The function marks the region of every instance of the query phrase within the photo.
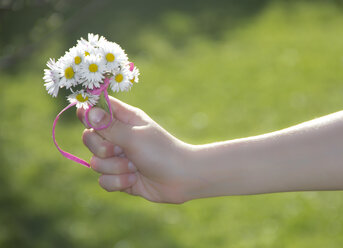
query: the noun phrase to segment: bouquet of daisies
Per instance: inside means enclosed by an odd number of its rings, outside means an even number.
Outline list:
[[[67,51],[64,56],[55,61],[55,59],[50,59],[47,64],[49,69],[45,69],[43,78],[45,82],[44,86],[50,95],[57,97],[60,88],[65,88],[71,92],[67,99],[71,103],[76,103],[76,107],[86,109],[90,106],[96,105],[99,99],[99,94],[96,94],[104,85],[108,80],[107,86],[114,92],[127,91],[131,88],[133,84],[138,82],[139,71],[137,67],[130,63],[124,50],[116,43],[108,41],[102,36],[92,34],[88,34],[88,40],[81,38],[76,45]]]
[[[71,93],[67,98],[70,104],[59,113],[56,118],[53,125],[53,140],[58,150],[66,157],[72,160],[89,167],[87,162],[73,155],[62,150],[58,145],[55,138],[55,128],[58,120],[61,114],[72,106],[85,109],[85,119],[88,125],[92,127],[88,120],[88,113],[92,107],[96,105],[102,93],[105,97],[110,113],[111,119],[108,124],[94,129],[99,130],[106,128],[111,124],[113,116],[111,107],[108,96],[108,87],[114,92],[127,91],[131,88],[133,84],[138,82],[138,78],[140,74],[138,69],[133,63],[129,61],[125,52],[118,44],[108,41],[102,36],[92,34],[88,34],[88,41],[82,38],[78,40],[77,45],[73,47],[57,60],[51,58],[47,63],[48,69],[44,69],[44,75],[43,79],[45,82],[44,86],[50,95],[57,97],[60,88],[69,89]]]

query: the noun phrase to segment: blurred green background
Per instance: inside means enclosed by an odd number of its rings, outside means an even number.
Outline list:
[[[94,1],[70,0],[0,0],[0,230],[0,247],[104,247],[123,248],[148,247],[343,247],[343,192],[305,192],[229,197],[196,200],[180,205],[157,204],[121,193],[107,193],[98,186],[97,175],[92,171],[62,157],[54,146],[51,137],[51,128],[54,117],[67,103],[63,95],[54,100],[44,90],[42,77],[46,62],[51,57],[58,58],[81,37],[86,37],[88,32],[98,33],[122,45],[141,71],[140,83],[135,86],[130,93],[115,96],[142,109],[171,133],[184,141],[199,144],[256,135],[287,127],[313,118],[341,110],[343,105],[343,1],[268,1],[256,0],[234,1],[133,0],[121,1],[99,0]],[[73,111],[69,111],[62,119],[57,129],[58,142],[67,150],[87,159],[91,156],[80,140],[83,128]]]

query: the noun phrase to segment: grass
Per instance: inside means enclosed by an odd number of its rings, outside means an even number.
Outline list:
[[[138,247],[320,247],[341,247],[343,240],[342,218],[343,204],[343,192],[306,192],[227,197],[197,200],[180,205],[156,204],[120,193],[105,193],[97,184],[97,176],[91,171],[64,159],[55,148],[51,139],[51,127],[55,114],[67,103],[62,99],[57,100],[49,97],[42,86],[42,72],[48,57],[58,56],[72,44],[60,33],[56,33],[45,46],[19,65],[14,73],[1,72],[0,104],[2,104],[0,130],[2,172],[0,178],[0,247],[113,247],[117,248]],[[276,1],[267,4],[257,13],[246,18],[238,19],[234,25],[228,22],[216,35],[201,32],[199,15],[179,10],[166,10],[156,17],[156,23],[142,26],[137,32],[134,41],[130,40],[128,52],[141,70],[141,82],[135,86],[129,94],[118,94],[117,97],[144,110],[170,132],[185,141],[198,144],[255,135],[287,127],[294,124],[337,111],[342,108],[343,84],[342,56],[343,18],[341,10],[333,4]],[[57,129],[58,140],[63,148],[86,158],[91,155],[81,143],[82,126],[71,113],[64,117]],[[109,23],[103,34],[114,40]],[[76,36],[84,35],[83,30],[88,31],[84,25]],[[96,28],[104,23],[99,19]],[[211,17],[212,11],[202,18]],[[125,47],[125,40],[120,43]]]

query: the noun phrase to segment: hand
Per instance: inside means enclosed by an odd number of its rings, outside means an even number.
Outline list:
[[[111,106],[113,111],[114,118],[110,127],[102,130],[85,129],[83,136],[83,142],[94,155],[91,159],[90,163],[92,169],[101,174],[99,181],[100,186],[109,191],[123,191],[130,194],[141,196],[151,201],[157,202],[180,203],[190,200],[186,197],[187,188],[189,183],[188,179],[191,173],[189,169],[189,156],[193,146],[184,143],[174,137],[163,129],[141,110],[126,104],[114,98],[110,97]],[[109,122],[110,118],[109,114],[100,108],[93,108],[89,113],[89,121],[95,127],[101,126]],[[87,126],[85,120],[85,110],[78,109],[77,114],[78,118]]]
[[[312,190],[342,190],[343,156],[341,149],[343,145],[343,111],[326,116],[282,130],[267,134],[240,139],[195,146],[183,143],[168,133],[143,112],[116,99],[110,98],[111,105],[114,115],[114,119],[109,128],[98,131],[90,129],[85,130],[83,136],[84,143],[94,155],[91,160],[91,167],[96,171],[102,174],[99,180],[100,185],[108,191],[123,191],[133,195],[138,195],[155,202],[181,203],[192,199],[217,196]],[[89,113],[89,121],[95,127],[109,123],[110,115],[103,110],[98,108],[93,108]],[[84,111],[80,108],[77,113],[80,120],[85,124]]]

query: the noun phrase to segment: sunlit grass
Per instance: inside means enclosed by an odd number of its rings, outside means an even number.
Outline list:
[[[178,206],[156,204],[120,193],[108,194],[97,186],[97,176],[91,171],[63,158],[54,147],[51,137],[51,127],[54,116],[67,102],[50,98],[42,86],[42,71],[48,56],[58,56],[65,48],[57,41],[52,41],[49,46],[36,54],[15,74],[1,74],[1,91],[2,105],[1,131],[3,163],[8,183],[12,191],[18,194],[19,203],[12,203],[22,213],[11,217],[14,224],[9,229],[0,222],[0,244],[6,244],[16,231],[20,239],[31,247],[43,247],[61,244],[78,247],[297,247],[340,247],[343,241],[342,219],[343,201],[341,192],[322,193],[316,192],[230,197],[198,200]],[[252,19],[224,32],[221,39],[214,39],[199,33],[187,37],[187,32],[197,24],[197,20],[182,13],[169,13],[161,17],[161,24],[144,29],[136,37],[137,45],[142,52],[135,55],[133,59],[141,70],[141,82],[134,87],[130,93],[119,94],[118,98],[141,108],[177,137],[191,143],[204,143],[259,134],[283,128],[319,116],[340,110],[342,106],[343,86],[342,54],[343,16],[335,6],[321,4],[283,4],[278,2],[270,5]],[[57,138],[62,147],[87,159],[91,155],[81,143],[82,124],[71,114],[59,123]],[[179,34],[180,48],[171,42],[161,30]],[[6,205],[0,216],[6,216]]]

